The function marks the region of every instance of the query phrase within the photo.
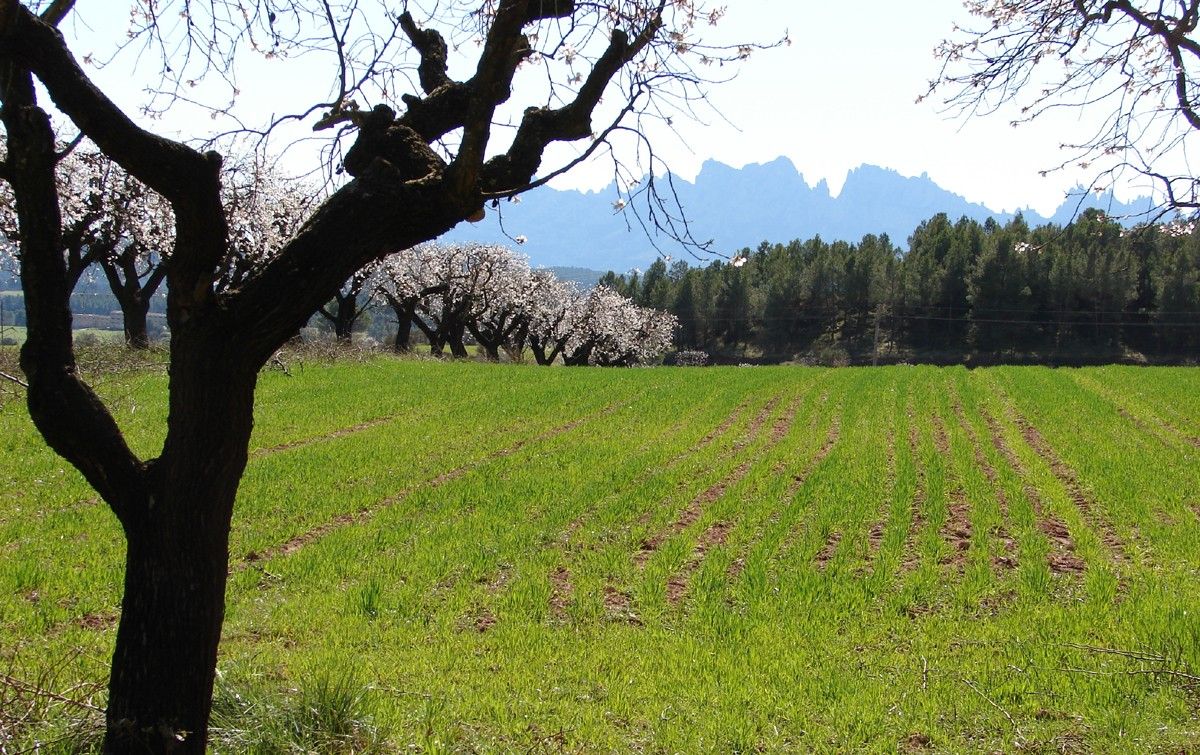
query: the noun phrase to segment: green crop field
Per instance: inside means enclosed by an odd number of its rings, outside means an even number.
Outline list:
[[[1196,751],[1200,738],[1200,373],[1188,369],[882,368],[556,369],[383,360],[264,372],[250,460],[235,513],[226,619],[214,713],[214,748],[226,752],[378,751],[585,752],[822,751]],[[0,411],[0,704],[0,751],[72,749],[94,741],[119,603],[123,549],[118,524],[79,477],[41,444],[17,400]],[[147,373],[102,385],[137,451],[149,454],[163,439],[165,377]]]

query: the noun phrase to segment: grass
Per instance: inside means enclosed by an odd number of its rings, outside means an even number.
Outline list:
[[[220,751],[711,751],[1080,750],[1106,752],[1188,750],[1199,740],[1200,625],[1190,599],[1200,589],[1200,381],[1187,369],[810,369],[806,368],[590,370],[376,359],[347,364],[308,363],[262,374],[252,451],[235,515],[227,612],[214,717],[214,746]],[[73,699],[105,679],[119,601],[122,548],[118,525],[77,475],[42,446],[17,401],[0,406],[0,659],[35,688]],[[101,384],[136,449],[148,455],[163,439],[165,375],[151,370]],[[44,698],[34,714],[0,729],[15,749],[58,740],[78,748],[86,714]]]
[[[124,331],[92,328],[81,328],[73,330],[73,335],[77,342],[82,338],[85,345],[90,342],[112,344],[119,344],[124,342]],[[25,326],[5,325],[0,328],[0,346],[12,347],[22,345],[26,337],[26,330]]]

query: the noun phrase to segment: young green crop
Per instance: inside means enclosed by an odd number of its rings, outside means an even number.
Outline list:
[[[878,369],[730,368],[627,370],[553,369],[381,359],[358,364],[310,365],[264,373],[252,452],[236,515],[213,747],[228,751],[599,751],[891,751],[928,746],[945,750],[1165,750],[1195,747],[1200,624],[1188,598],[1200,589],[1200,455],[1196,373],[1180,370],[895,367]],[[20,680],[42,680],[45,692],[102,706],[90,684],[105,678],[119,596],[121,557],[116,524],[76,475],[40,444],[17,405],[0,408],[0,686],[12,697]],[[61,740],[60,750],[86,746],[95,711],[44,698],[36,716],[0,715],[0,746],[16,749]],[[153,448],[165,377],[148,373],[112,383],[109,396],[139,450]]]

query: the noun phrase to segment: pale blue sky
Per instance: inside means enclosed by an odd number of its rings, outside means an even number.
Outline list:
[[[960,0],[861,0],[852,4],[807,0],[729,0],[721,35],[731,39],[769,39],[788,30],[792,45],[754,54],[735,81],[712,89],[712,102],[731,123],[712,116],[707,124],[676,122],[684,143],[670,134],[657,139],[657,148],[675,173],[692,179],[705,159],[714,159],[736,166],[788,156],[811,185],[824,178],[836,194],[848,170],[867,162],[912,175],[927,174],[945,188],[1000,211],[1030,206],[1046,215],[1060,204],[1069,188],[1093,176],[1077,173],[1038,174],[1061,161],[1058,144],[1085,126],[1078,113],[1060,113],[1055,120],[1014,128],[1003,115],[963,122],[939,111],[937,100],[915,103],[939,68],[931,52],[940,39],[950,34],[955,21],[968,21]],[[286,108],[288,95],[305,87],[307,65],[329,65],[331,61],[312,61],[241,72],[242,104],[263,117]],[[78,23],[65,27],[68,36],[81,36],[76,51],[90,52],[97,33],[123,29],[125,13],[113,14],[112,0],[79,0],[78,11],[93,31]],[[95,73],[102,86],[127,108],[140,99],[127,67]],[[610,183],[611,167],[603,163],[579,169],[554,184],[560,187],[596,189]],[[190,114],[185,129],[194,135],[195,115]],[[1138,194],[1136,189],[1118,187],[1118,196]]]
[[[848,170],[862,163],[881,165],[911,176],[925,172],[941,186],[999,211],[1029,206],[1048,214],[1078,182],[1090,182],[1092,174],[1062,173],[1041,177],[1038,172],[1062,162],[1059,146],[1072,132],[1085,130],[1079,113],[1063,113],[1048,121],[1012,128],[1011,113],[966,121],[941,112],[938,100],[915,101],[939,70],[932,49],[952,31],[954,22],[970,23],[960,0],[825,2],[811,0],[736,0],[729,4],[729,26],[750,33],[757,29],[788,29],[792,46],[762,53],[750,61],[737,81],[714,92],[715,103],[736,123],[739,131],[718,122],[704,129],[689,128],[686,132],[694,154],[681,150],[671,159],[677,173],[694,174],[703,158],[710,157],[735,166],[788,156],[811,185],[825,178],[836,194]],[[1120,196],[1139,193],[1134,189],[1117,190]]]

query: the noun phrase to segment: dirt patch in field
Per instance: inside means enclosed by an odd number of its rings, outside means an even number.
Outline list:
[[[1040,433],[1028,420],[1014,411],[1014,420],[1020,429],[1025,440],[1050,467],[1053,474],[1063,485],[1072,501],[1091,525],[1095,528],[1102,543],[1117,563],[1127,561],[1123,541],[1116,533],[1111,524],[1101,516],[1095,503],[1084,490],[1074,470],[1062,460]]]
[[[570,573],[566,567],[560,565],[550,575],[551,592],[550,601],[551,614],[557,619],[562,620],[566,618],[568,609],[574,593],[574,588],[570,578]]]
[[[951,553],[942,559],[942,564],[951,564],[957,567],[963,566],[966,561],[966,555],[970,548],[972,534],[972,526],[969,518],[970,506],[963,497],[959,489],[951,493],[952,497],[947,510],[947,517],[940,531],[943,538],[951,548]]]
[[[102,631],[115,627],[119,619],[119,614],[115,612],[90,612],[79,617],[74,621],[75,625],[82,629],[90,631]]]
[[[508,584],[511,578],[512,571],[511,566],[505,564],[498,569],[494,575],[489,578],[486,576],[480,578],[479,583],[484,585],[488,594],[493,595],[499,594]]]
[[[744,572],[746,564],[746,560],[744,556],[739,556],[731,562],[727,572],[727,576],[729,580],[736,580]]]
[[[474,630],[480,633],[485,633],[491,629],[496,625],[497,621],[496,617],[489,610],[485,608],[474,617],[472,623]]]
[[[722,521],[712,524],[701,534],[688,561],[681,570],[668,579],[667,590],[667,599],[669,604],[673,606],[678,605],[686,594],[691,577],[699,567],[708,551],[714,547],[724,544],[733,527],[731,523]]]
[[[350,436],[397,420],[401,415],[389,415],[362,422],[321,435],[287,442],[269,447],[256,449],[250,454],[250,458],[258,458],[286,451],[310,446]]]
[[[842,539],[842,532],[835,530],[828,535],[822,549],[818,552],[814,558],[814,563],[820,571],[824,571],[833,558]]]
[[[604,595],[603,599],[606,615],[609,619],[623,622],[639,626],[643,625],[640,618],[632,608],[632,597],[626,592],[618,590],[609,584],[604,587]]]
[[[916,545],[916,538],[925,525],[924,508],[927,501],[927,490],[926,471],[919,458],[919,434],[911,407],[908,412],[909,422],[908,443],[916,470],[916,484],[911,509],[911,523],[905,540],[900,569],[902,574],[915,570],[921,558]]]
[[[230,572],[240,572],[256,561],[291,555],[307,545],[342,527],[363,523],[371,519],[379,512],[397,504],[422,488],[437,488],[464,475],[483,464],[512,455],[530,444],[542,442],[575,429],[588,421],[615,412],[625,404],[618,402],[596,412],[557,426],[530,437],[522,439],[507,447],[493,451],[480,458],[449,471],[438,475],[422,485],[406,488],[365,508],[339,515],[274,547],[249,553],[231,566]]]
[[[773,447],[780,442],[786,437],[794,423],[796,415],[798,411],[799,405],[804,397],[799,397],[788,406],[784,413],[777,418],[772,427],[771,443]]]
[[[1038,522],[1038,528],[1045,534],[1052,544],[1053,551],[1047,556],[1051,570],[1057,573],[1079,573],[1085,570],[1085,563],[1075,554],[1076,544],[1065,524],[1053,516],[1041,516]]]
[[[940,454],[947,454],[950,450],[950,444],[949,437],[944,423],[939,414],[932,415],[934,430],[934,438],[935,446]]]
[[[903,752],[916,752],[931,749],[933,746],[931,738],[927,735],[922,733],[914,733],[907,736],[899,742],[899,749]]]
[[[885,535],[885,524],[882,522],[877,522],[872,525],[868,532],[868,538],[869,558],[873,560],[880,548]]]
[[[988,428],[992,443],[1009,465],[1022,478],[1022,489],[1035,514],[1036,526],[1049,538],[1052,550],[1047,555],[1047,563],[1052,573],[1061,574],[1081,573],[1087,566],[1076,553],[1076,544],[1065,524],[1053,516],[1046,513],[1044,501],[1035,487],[1028,482],[1028,473],[1013,450],[1005,442],[999,422],[987,410],[980,410]]]

